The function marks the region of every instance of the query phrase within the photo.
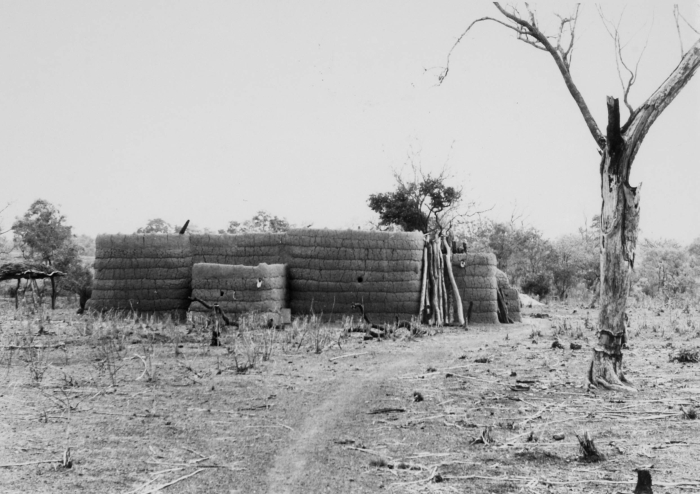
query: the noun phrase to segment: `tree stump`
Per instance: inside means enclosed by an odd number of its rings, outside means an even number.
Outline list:
[[[636,488],[635,486],[634,494],[653,494],[651,473],[645,469],[637,469],[638,478]]]

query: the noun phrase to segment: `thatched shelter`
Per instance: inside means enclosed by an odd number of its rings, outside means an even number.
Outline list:
[[[35,289],[37,289],[36,280],[41,279],[50,279],[52,288],[52,309],[55,309],[55,277],[65,276],[67,274],[50,268],[52,267],[39,264],[19,263],[7,263],[0,266],[0,281],[17,280],[17,288],[15,296],[16,308],[18,308],[18,300],[20,284],[22,279],[27,280],[27,286],[31,283]]]

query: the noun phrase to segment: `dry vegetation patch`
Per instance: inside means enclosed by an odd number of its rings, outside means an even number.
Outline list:
[[[264,327],[253,317],[223,332],[220,347],[210,347],[210,322],[201,314],[184,323],[149,318],[77,316],[70,310],[16,311],[5,301],[0,313],[0,414],[3,430],[0,445],[0,483],[3,492],[112,492],[141,494],[162,488],[172,492],[632,492],[637,476],[634,469],[651,465],[654,488],[671,492],[699,490],[697,397],[700,386],[696,354],[700,316],[696,310],[638,308],[630,312],[630,345],[624,361],[640,392],[634,395],[583,390],[582,384],[595,334],[596,313],[564,306],[537,309],[550,317],[533,318],[524,310],[524,323],[505,326],[474,326],[467,332],[452,327],[418,336],[399,328],[390,339],[365,341],[354,320],[331,325],[312,315],[282,329]],[[584,445],[594,444],[598,462]]]

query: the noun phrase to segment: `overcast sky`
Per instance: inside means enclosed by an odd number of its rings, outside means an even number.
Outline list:
[[[132,233],[150,218],[220,229],[231,220],[245,220],[261,208],[301,226],[340,228],[357,226],[375,218],[367,206],[368,195],[393,188],[392,170],[400,168],[411,153],[427,171],[439,171],[446,162],[467,195],[498,220],[507,219],[515,208],[550,238],[574,231],[600,209],[598,150],[549,55],[514,39],[510,31],[494,23],[480,23],[454,49],[448,78],[438,87],[437,78],[453,43],[471,21],[484,15],[499,16],[492,4],[460,1],[176,1],[33,2],[0,0],[0,203],[12,202],[2,221],[6,228],[38,197],[58,205],[77,234]],[[642,146],[632,171],[633,184],[642,181],[641,227],[644,237],[672,237],[685,243],[700,235],[700,170],[697,147],[700,136],[700,78],[698,74],[657,121]],[[629,43],[624,53],[633,64],[648,38],[648,44],[630,100],[634,107],[642,103],[680,62],[680,48],[671,5],[635,2],[627,6],[620,30]],[[594,6],[582,6],[571,73],[600,126],[605,128],[605,95],[622,96],[611,43]],[[685,3],[680,9],[699,31],[698,3]],[[617,21],[621,4],[603,4],[604,12]],[[545,26],[553,9],[541,3],[537,9]],[[686,49],[698,35],[682,25]],[[559,13],[569,13],[571,4],[556,2]]]

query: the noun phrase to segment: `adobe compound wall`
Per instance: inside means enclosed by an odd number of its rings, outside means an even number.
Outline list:
[[[231,235],[99,235],[96,242],[95,281],[89,307],[96,310],[115,309],[132,309],[142,311],[166,311],[187,309],[191,290],[214,290],[218,279],[229,278],[231,269],[199,266],[195,281],[192,274],[193,266],[200,263],[234,265],[238,267],[280,264],[286,265],[287,286],[285,296],[293,314],[348,315],[353,301],[362,303],[374,322],[393,320],[396,315],[406,320],[419,313],[424,237],[421,233],[370,232],[351,230],[296,229],[283,234],[260,233]],[[465,315],[472,301],[472,322],[497,322],[495,295],[495,258],[491,255],[454,255],[453,259],[454,271],[464,302]]]

